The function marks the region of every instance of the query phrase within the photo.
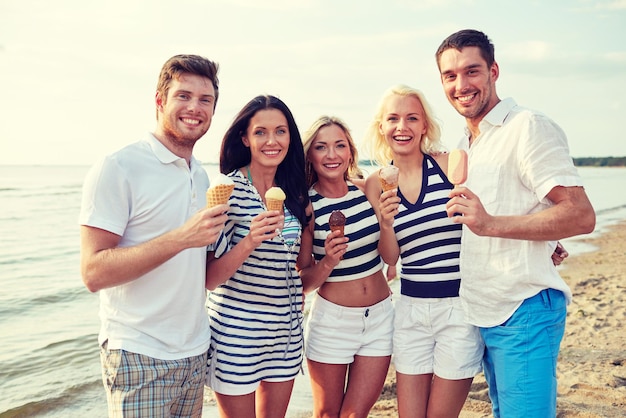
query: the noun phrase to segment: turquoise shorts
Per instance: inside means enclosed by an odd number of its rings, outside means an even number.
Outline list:
[[[545,289],[533,297],[526,299],[510,318],[499,326],[479,329],[485,343],[483,362],[484,373],[488,384],[494,417],[514,418],[519,417],[555,417],[557,392],[556,367],[560,344],[564,333],[566,317],[566,298],[562,292],[552,289]]]

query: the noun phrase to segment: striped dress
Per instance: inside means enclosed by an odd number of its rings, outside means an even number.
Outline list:
[[[209,374],[206,383],[218,393],[237,395],[253,392],[261,380],[284,381],[295,378],[301,368],[303,344],[302,323],[302,282],[294,267],[300,246],[301,227],[299,221],[285,209],[285,228],[280,236],[262,242],[237,270],[234,276],[209,294],[208,307],[211,329],[211,344],[209,352]],[[248,234],[251,220],[266,209],[257,191],[239,169],[228,175],[236,184],[229,201],[230,208],[224,231],[224,238],[216,244],[215,257],[222,256],[229,246],[233,247]]]
[[[397,194],[401,199],[399,213],[395,216],[394,229],[400,249],[401,265],[401,295],[419,298],[436,298],[455,297],[459,296],[460,278],[459,261],[462,225],[453,223],[446,213],[445,206],[449,199],[448,195],[453,186],[433,158],[425,154],[423,165],[422,188],[415,204],[410,203],[402,194],[400,189]]]
[[[378,251],[378,243],[380,236],[380,228],[374,210],[364,194],[353,183],[348,183],[348,193],[340,198],[327,198],[319,194],[312,187],[308,192],[313,206],[315,217],[313,248],[314,257],[318,263],[325,255],[324,241],[330,232],[329,221],[330,214],[335,210],[340,210],[346,216],[346,222],[344,233],[349,239],[347,251],[342,259],[329,275],[327,282],[339,282],[360,279],[377,272],[383,268],[383,262]]]

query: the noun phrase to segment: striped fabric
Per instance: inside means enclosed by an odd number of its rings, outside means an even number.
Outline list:
[[[220,394],[240,394],[236,386],[252,385],[263,380],[283,381],[293,379],[301,368],[303,343],[302,326],[302,282],[295,269],[295,262],[300,246],[301,227],[297,219],[286,210],[285,232],[290,231],[290,240],[282,239],[284,235],[262,242],[237,270],[233,277],[209,294],[208,307],[211,329],[211,347],[209,351],[209,385]],[[266,209],[257,191],[240,171],[236,170],[229,175],[235,183],[235,188],[229,202],[230,207],[223,240],[233,247],[247,235],[252,219]],[[224,242],[217,242],[215,256],[220,257],[228,247]]]
[[[445,210],[445,205],[449,199],[448,195],[453,186],[432,157],[425,155],[423,166],[422,186],[420,194],[415,204],[408,202],[399,189],[398,194],[402,200],[394,222],[394,228],[400,249],[401,265],[401,294],[412,297],[429,298],[455,297],[459,295],[460,277],[459,261],[462,224],[453,224]]]
[[[382,269],[383,263],[378,251],[378,243],[380,236],[380,229],[375,213],[365,195],[353,183],[348,183],[348,194],[340,198],[326,198],[317,193],[312,187],[308,192],[314,209],[315,219],[313,250],[315,261],[321,260],[325,256],[324,242],[330,231],[328,220],[332,210],[341,210],[346,218],[345,235],[349,238],[347,251],[340,263],[335,267],[326,282],[340,282],[360,279]]]

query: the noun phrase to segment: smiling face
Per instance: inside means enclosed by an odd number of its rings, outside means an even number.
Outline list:
[[[404,155],[416,152],[420,152],[420,145],[422,137],[426,132],[427,128],[425,113],[420,101],[416,96],[405,96],[394,94],[387,99],[385,104],[381,122],[379,128],[381,133],[385,138],[394,155]]]
[[[215,95],[213,84],[210,79],[193,74],[185,73],[177,79],[173,79],[165,99],[157,92],[156,101],[158,116],[157,128],[155,135],[171,150],[179,148],[192,149],[194,145],[209,129],[214,111]]]
[[[345,179],[353,157],[350,147],[349,141],[343,129],[335,124],[331,124],[320,128],[308,151],[307,158],[311,163],[314,171],[316,172],[319,180],[343,180]]]
[[[250,120],[250,123],[242,140],[245,146],[250,147],[251,157],[251,164],[257,164],[264,167],[277,167],[285,158],[289,149],[290,139],[290,134],[286,117],[282,112],[276,109],[266,109],[258,111]]]
[[[444,51],[439,58],[439,66],[443,88],[448,100],[457,111],[471,123],[475,125],[499,102],[495,89],[495,83],[499,75],[499,67],[495,61],[490,68],[481,56],[479,47],[465,47],[461,51],[451,48]]]

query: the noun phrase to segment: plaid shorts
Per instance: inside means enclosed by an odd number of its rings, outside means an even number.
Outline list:
[[[203,395],[207,361],[207,354],[176,360],[162,360],[143,355],[116,349],[108,350],[106,341],[101,348],[101,358],[103,382],[107,395],[109,417],[154,417],[158,418],[173,417],[202,417]]]

